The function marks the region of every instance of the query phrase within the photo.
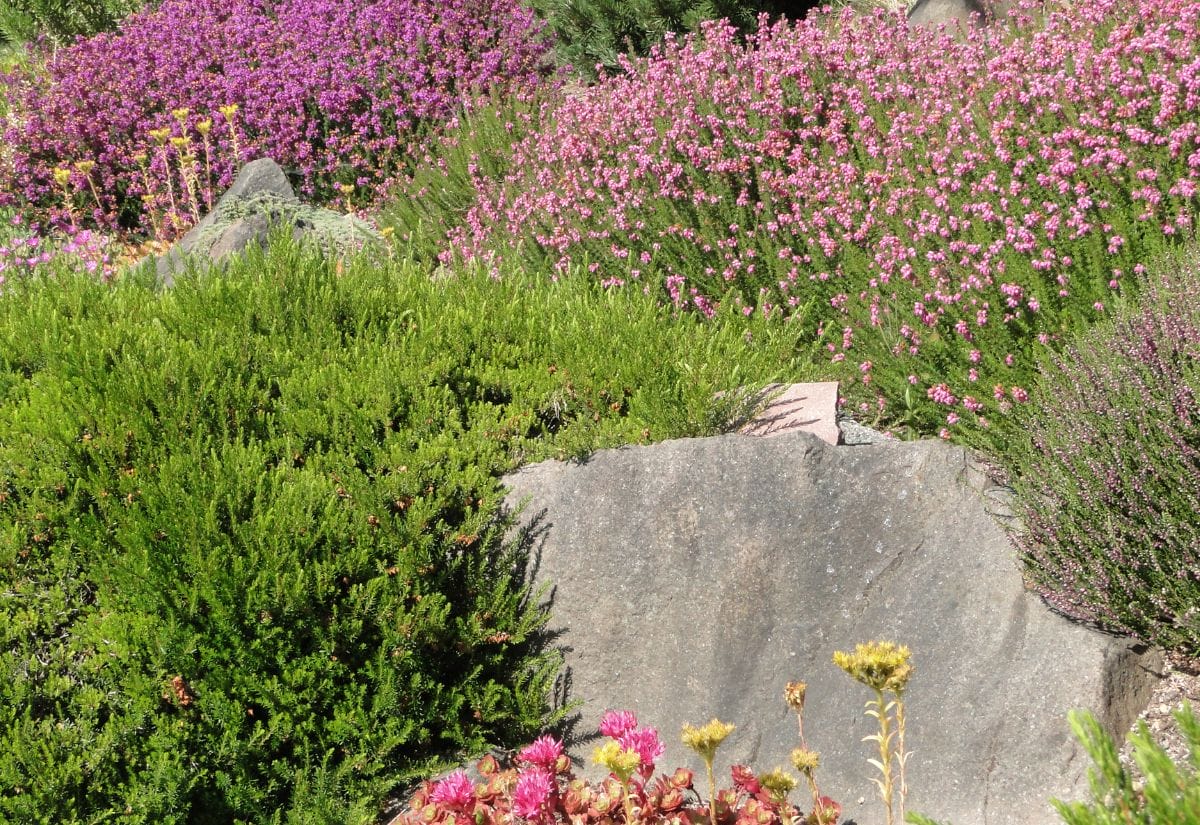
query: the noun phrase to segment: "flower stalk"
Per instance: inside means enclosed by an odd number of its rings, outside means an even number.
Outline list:
[[[869,760],[880,772],[881,778],[874,780],[885,808],[887,825],[893,825],[897,820],[897,809],[902,822],[906,792],[905,764],[908,754],[904,751],[903,724],[904,719],[903,694],[913,670],[909,660],[911,653],[907,647],[888,642],[872,642],[857,645],[853,653],[836,651],[832,661],[852,678],[872,690],[876,697],[867,703],[866,715],[876,718],[880,731],[862,740],[876,742],[879,749],[879,760]],[[898,807],[895,790],[896,778],[893,772],[893,761],[897,767],[901,792]]]

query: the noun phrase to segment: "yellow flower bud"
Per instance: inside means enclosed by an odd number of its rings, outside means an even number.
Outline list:
[[[190,111],[190,109],[186,107],[172,109],[172,115],[181,125],[185,123]]]
[[[167,128],[161,128],[159,129],[154,129],[149,131],[149,136],[158,143],[165,143],[171,131]]]
[[[224,116],[227,121],[232,121],[234,115],[238,112],[239,108],[238,104],[231,104],[219,107],[220,113]]]
[[[791,753],[791,760],[794,767],[802,773],[810,774],[816,770],[819,766],[820,761],[818,753],[813,751],[802,748],[796,748]]]
[[[735,729],[734,725],[721,722],[715,718],[699,729],[687,724],[683,725],[682,740],[685,745],[695,751],[707,762],[711,762],[718,747],[728,736]]]
[[[89,175],[92,170],[95,166],[95,162],[90,160],[84,160],[76,163],[76,168],[85,176]]]
[[[640,757],[636,751],[623,749],[617,741],[611,740],[603,745],[597,747],[593,753],[593,762],[607,768],[622,781],[627,781],[640,764]]]
[[[197,131],[203,136],[206,136],[210,133],[212,125],[212,118],[207,118],[197,122],[196,127]]]
[[[913,670],[908,662],[911,652],[906,646],[899,646],[891,642],[881,642],[873,641],[866,644],[857,644],[854,653],[835,652],[833,658],[834,663],[854,679],[875,690],[902,693]]]
[[[62,167],[56,167],[53,171],[53,175],[56,182],[61,186],[65,188],[68,184],[70,180],[70,170]]]
[[[787,794],[796,787],[797,781],[794,777],[784,772],[782,768],[778,767],[771,771],[758,777],[759,782],[768,790],[777,801],[781,801],[786,798]]]

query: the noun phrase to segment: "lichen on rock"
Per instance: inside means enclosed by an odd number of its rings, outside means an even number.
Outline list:
[[[337,257],[353,255],[367,246],[383,244],[381,235],[362,219],[302,203],[295,195],[282,169],[272,160],[265,158],[248,163],[210,212],[172,248],[155,261],[158,280],[165,286],[172,286],[175,277],[187,269],[189,259],[210,264],[220,263],[233,254],[241,253],[253,243],[265,246],[271,233],[279,227],[291,227],[293,238],[316,244],[324,254]]]

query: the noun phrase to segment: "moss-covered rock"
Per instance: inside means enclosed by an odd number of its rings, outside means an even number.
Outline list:
[[[155,260],[157,276],[162,285],[171,286],[177,274],[186,270],[191,259],[201,266],[218,263],[256,243],[265,247],[271,233],[282,227],[290,227],[293,237],[314,242],[327,254],[338,256],[353,254],[366,244],[381,243],[383,239],[369,224],[352,216],[304,204],[297,198],[282,169],[271,159],[263,157],[246,165],[228,191],[223,195],[210,213],[166,253]]]

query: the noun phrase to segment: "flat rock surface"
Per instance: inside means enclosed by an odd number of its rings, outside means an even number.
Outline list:
[[[786,386],[772,384],[763,391],[766,405],[753,419],[738,430],[744,434],[762,436],[775,436],[798,431],[810,432],[831,445],[836,445],[839,440],[839,431],[836,417],[838,382],[822,382],[797,383]]]
[[[569,697],[585,700],[573,735],[592,733],[604,709],[630,709],[660,730],[668,750],[659,768],[702,765],[678,740],[682,723],[702,724],[715,715],[739,726],[718,754],[719,777],[728,785],[728,766],[741,761],[761,771],[785,764],[797,741],[796,720],[781,700],[785,683],[799,679],[809,683],[805,727],[809,746],[821,753],[820,789],[843,804],[843,822],[879,825],[885,820],[874,790],[871,745],[861,740],[875,730],[862,711],[871,694],[832,665],[832,653],[875,638],[910,645],[916,670],[908,693],[909,809],[958,825],[1057,823],[1047,798],[1085,799],[1088,757],[1069,732],[1065,714],[1076,706],[1094,710],[1110,730],[1121,734],[1147,703],[1161,664],[1159,657],[1060,618],[1024,589],[1011,545],[988,510],[1003,512],[1004,500],[961,449],[941,442],[894,442],[835,448],[804,432],[768,439],[731,435],[603,451],[581,464],[544,462],[508,476],[510,505],[529,498],[522,518],[533,519],[537,543],[533,582],[552,584],[550,625],[566,652]],[[586,760],[595,743],[574,739],[572,754]]]

